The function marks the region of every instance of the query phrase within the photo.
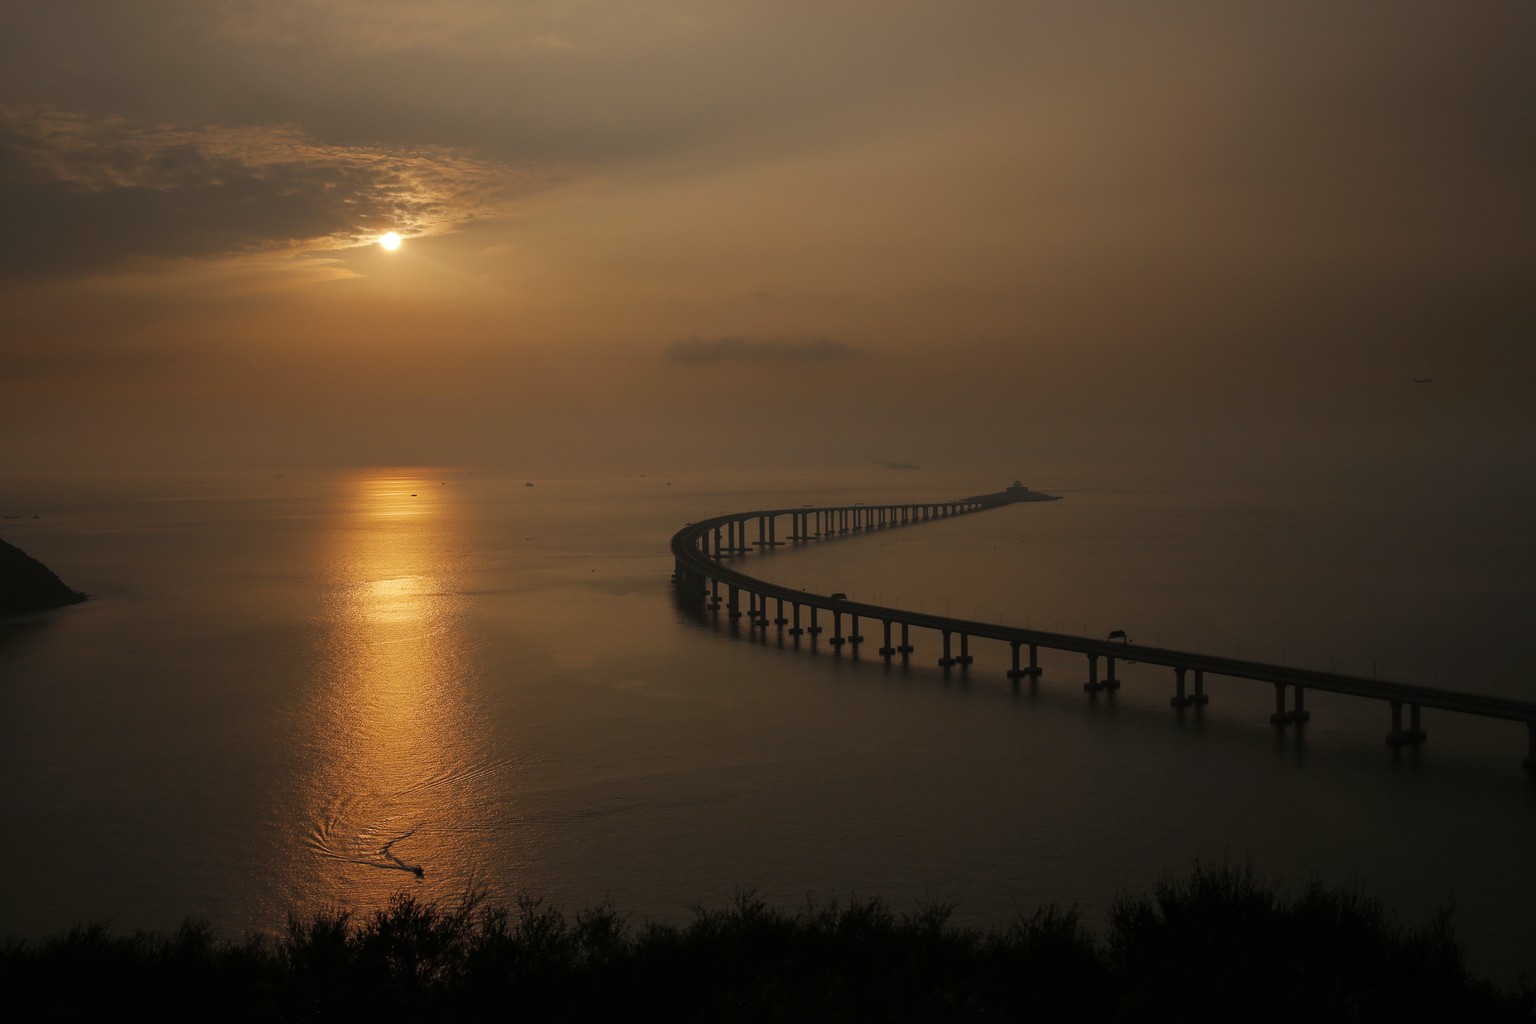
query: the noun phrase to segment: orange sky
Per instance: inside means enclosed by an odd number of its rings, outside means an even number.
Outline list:
[[[155,0],[145,4],[11,0],[0,24],[0,462],[14,471],[447,463],[668,467],[768,461],[946,460],[1027,468],[1041,458],[1441,449],[1530,465],[1536,430],[1536,8],[1528,2],[1225,3],[765,2]],[[408,238],[393,255],[371,243],[386,229]]]

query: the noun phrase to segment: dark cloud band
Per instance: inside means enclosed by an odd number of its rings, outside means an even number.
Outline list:
[[[675,342],[667,348],[668,359],[685,364],[819,362],[843,360],[861,357],[861,350],[827,337],[755,339],[733,336],[707,340],[693,337]]]
[[[7,226],[8,244],[0,249],[0,276],[30,278],[90,272],[136,260],[170,260],[261,253],[333,251],[365,243],[384,229],[414,234],[443,232],[475,218],[492,215],[552,180],[442,149],[391,150],[323,145],[288,127],[147,127],[116,119],[89,119],[50,108],[0,108],[0,217]]]

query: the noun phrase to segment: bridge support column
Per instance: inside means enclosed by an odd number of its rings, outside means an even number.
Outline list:
[[[1089,667],[1089,680],[1084,684],[1083,688],[1085,692],[1096,693],[1103,688],[1098,679],[1098,663],[1099,655],[1095,654],[1087,655]]]
[[[1293,687],[1294,693],[1293,709],[1290,715],[1292,721],[1299,723],[1304,723],[1310,720],[1310,712],[1305,709],[1304,702],[1305,687],[1297,685]]]
[[[891,641],[891,620],[883,620],[883,643],[878,652],[888,665],[895,651]]]
[[[1423,742],[1426,737],[1420,726],[1420,705],[1410,704],[1410,727],[1405,731],[1402,726],[1402,700],[1390,700],[1392,719],[1392,731],[1386,736],[1386,741],[1390,746],[1413,745]]]
[[[800,604],[796,602],[792,602],[792,608],[793,622],[792,626],[788,632],[792,636],[798,638],[804,631],[800,624]]]
[[[719,590],[719,583],[718,579],[711,578],[710,583],[710,598],[708,602],[708,608],[712,611],[718,611],[721,605],[721,600]]]
[[[817,620],[818,614],[818,607],[815,605],[809,605],[810,609],[811,623],[806,632],[814,637],[822,632],[822,628],[818,624]]]
[[[1111,691],[1117,691],[1120,687],[1120,680],[1115,676],[1116,660],[1113,656],[1106,656],[1106,663],[1107,668],[1106,677],[1102,685],[1104,689]]]
[[[859,624],[857,614],[850,613],[850,633],[848,637],[849,644],[856,649],[863,642],[864,638],[859,632]]]
[[[955,660],[951,654],[951,630],[942,630],[942,656],[938,661],[938,665],[948,668],[955,664]]]
[[[968,634],[962,632],[960,635],[960,653],[956,659],[957,664],[964,668],[972,664],[973,660],[972,656],[968,652]]]
[[[841,611],[834,609],[832,613],[834,617],[834,635],[828,642],[840,653],[841,649],[845,642],[841,628]]]
[[[1191,703],[1196,706],[1203,706],[1209,703],[1209,696],[1204,692],[1203,677],[1203,670],[1197,669],[1194,672],[1194,694],[1189,698]]]
[[[914,652],[914,646],[910,643],[909,632],[909,624],[904,621],[901,625],[901,643],[896,647],[897,652],[901,654],[904,662],[908,661],[909,657]]]
[[[681,597],[691,603],[703,603],[706,599],[705,578],[702,574],[678,561],[674,574],[674,584]]]
[[[728,588],[727,608],[729,617],[733,620],[739,619],[742,615],[739,606],[739,588],[731,584]]]
[[[1270,717],[1270,723],[1282,727],[1290,723],[1290,717],[1286,710],[1285,684],[1277,682],[1273,684],[1275,688],[1276,710]]]
[[[776,616],[773,621],[775,625],[782,628],[786,623],[786,619],[784,613],[784,602],[782,598],[776,598]]]
[[[1020,641],[1011,641],[1011,667],[1006,676],[1013,681],[1016,690],[1017,688],[1017,681],[1027,675],[1020,667],[1020,651],[1022,646]]]
[[[1042,670],[1038,663],[1037,656],[1037,644],[1029,643],[1029,663],[1026,673],[1032,680],[1038,680],[1042,674]]]
[[[1175,666],[1175,694],[1170,701],[1171,707],[1180,708],[1188,706],[1192,701],[1186,696],[1185,683],[1186,668]]]

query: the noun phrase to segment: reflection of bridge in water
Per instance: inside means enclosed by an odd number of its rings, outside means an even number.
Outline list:
[[[1130,643],[954,618],[848,600],[843,594],[819,595],[761,580],[726,565],[727,560],[781,546],[952,517],[1022,501],[1051,499],[1016,485],[1003,492],[947,502],[788,508],[725,514],[685,526],[671,540],[676,566],[673,582],[682,600],[718,615],[722,607],[733,622],[745,615],[752,631],[781,631],[796,639],[808,634],[814,644],[824,630],[821,615],[829,615],[832,635],[827,641],[834,650],[859,649],[861,620],[881,622],[883,641],[877,653],[888,663],[896,656],[907,662],[914,651],[910,632],[915,628],[933,631],[943,638],[939,666],[966,671],[974,660],[968,648],[973,637],[1009,643],[1012,654],[1010,680],[1028,679],[1033,688],[1042,674],[1038,659],[1039,649],[1077,653],[1087,657],[1086,693],[1113,692],[1121,686],[1115,672],[1118,660],[1173,668],[1175,709],[1207,704],[1206,675],[1271,683],[1275,690],[1275,709],[1269,720],[1278,727],[1308,721],[1304,692],[1311,689],[1385,701],[1390,705],[1391,730],[1385,738],[1391,746],[1417,745],[1426,739],[1420,716],[1424,707],[1525,723],[1529,737],[1524,767],[1536,771],[1536,703]],[[788,541],[778,539],[778,523],[787,520]],[[747,539],[755,521],[756,539]]]

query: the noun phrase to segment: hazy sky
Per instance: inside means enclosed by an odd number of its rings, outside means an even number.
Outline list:
[[[95,468],[461,463],[662,467],[801,460],[983,461],[1021,468],[1052,459],[1444,450],[1530,467],[1536,439],[1536,12],[1531,0],[1134,3],[1009,0],[433,0],[5,0],[0,18],[0,466]],[[374,243],[388,229],[407,237],[394,254]]]

